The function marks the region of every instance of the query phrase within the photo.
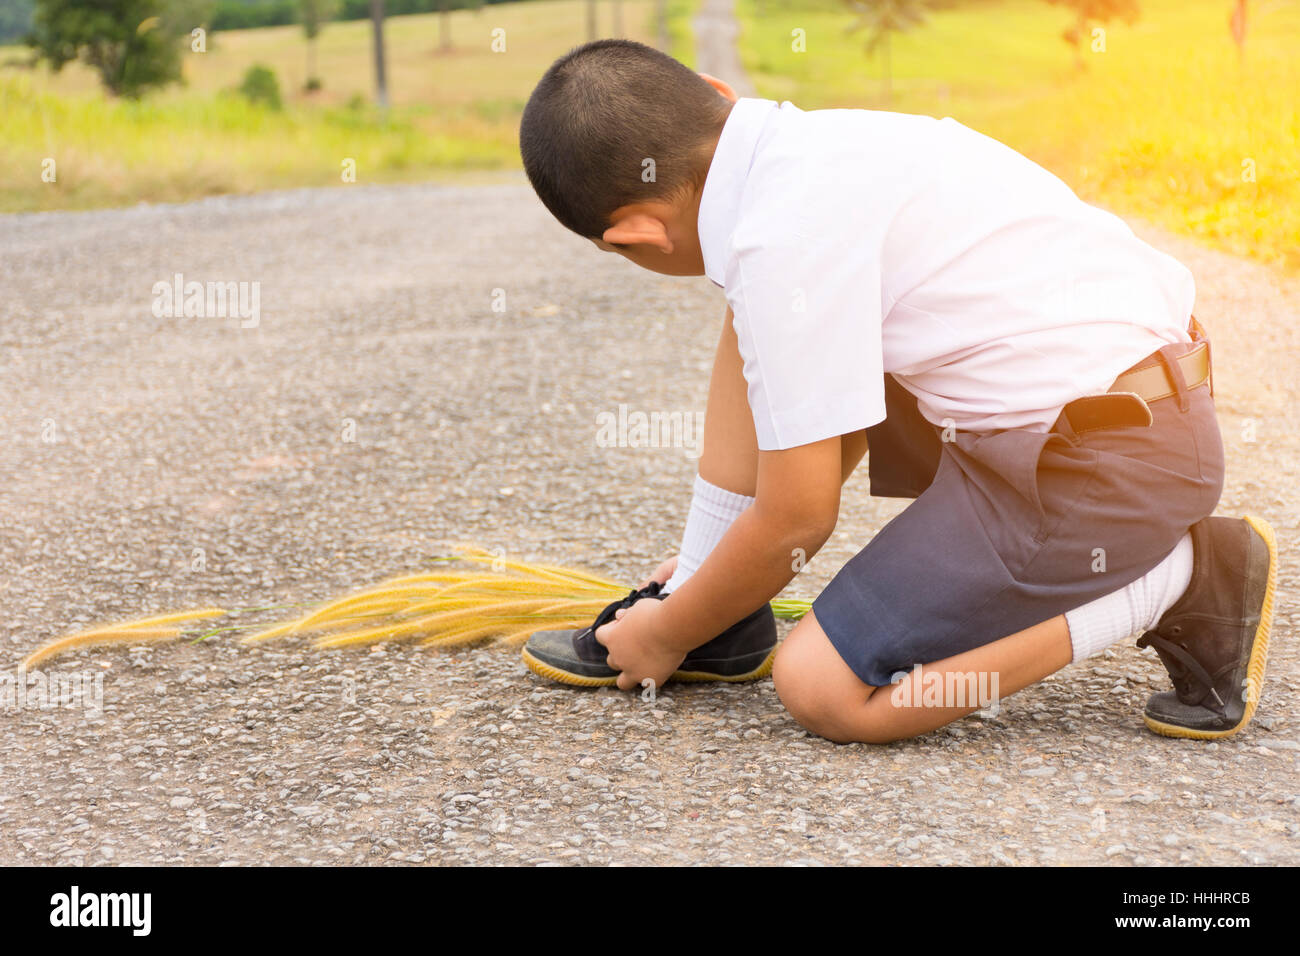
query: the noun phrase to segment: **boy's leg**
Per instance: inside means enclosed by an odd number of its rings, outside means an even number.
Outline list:
[[[1059,616],[979,648],[912,669],[902,681],[879,690],[857,677],[811,613],[791,634],[774,664],[774,677],[779,695],[802,725],[833,739],[877,742],[922,734],[983,708],[1070,663],[1098,654],[1114,643],[1153,628],[1187,591],[1195,570],[1192,536],[1185,534],[1170,554],[1142,578]]]
[[[733,322],[733,311],[727,308],[711,374],[706,408],[703,441],[699,463],[699,476],[711,484],[738,495],[753,497],[756,489],[758,451],[755,431],[747,397],[747,386]]]
[[[1277,560],[1275,539],[1267,523],[1249,516],[1244,519],[1212,517],[1197,523],[1164,560],[1140,579],[1062,615],[986,645],[904,672],[895,684],[874,687],[858,678],[810,611],[781,646],[772,670],[775,687],[786,708],[805,728],[833,740],[881,743],[925,733],[997,702],[1073,661],[1078,661],[1138,632],[1157,648],[1175,680],[1175,691],[1155,695],[1143,715],[1149,728],[1165,735],[1211,739],[1232,735],[1248,723],[1259,700],[1269,640]]]
[[[987,705],[969,689],[989,691],[996,673],[995,697],[1004,696],[1136,632],[1156,650],[1173,679],[1174,691],[1153,695],[1144,714],[1148,727],[1161,734],[1212,739],[1236,733],[1251,720],[1262,687],[1278,561],[1274,534],[1262,519],[1211,517],[1223,483],[1222,449],[1211,395],[1170,373],[1174,391],[1149,403],[1153,424],[1107,427],[1076,434],[1064,415],[1050,436],[1013,432],[975,436],[946,450],[936,481],[841,571],[782,649],[773,668],[777,691],[798,721],[836,740],[888,741],[925,732]],[[1172,549],[1152,566],[1149,556],[1161,546]],[[1158,355],[1173,362],[1178,348],[1166,345]],[[1009,635],[984,645],[980,634]],[[1023,481],[1033,465],[1034,482]]]
[[[779,697],[794,718],[809,731],[838,742],[882,743],[915,736],[945,725],[992,703],[984,693],[992,689],[994,701],[1039,681],[1072,661],[1072,645],[1064,614],[984,646],[924,666],[920,672],[913,670],[897,684],[876,688],[863,683],[850,669],[811,613],[804,617],[782,644],[773,668],[773,680]],[[927,682],[939,681],[940,688],[960,687],[967,706],[942,706],[953,701],[942,697],[939,705],[927,701]],[[944,675],[962,675],[960,682]]]
[[[747,400],[747,387],[733,323],[732,309],[727,308],[711,374],[705,417],[703,441],[690,507],[674,571],[665,584],[664,590],[670,592],[681,586],[700,566],[739,515],[752,503],[756,488],[758,451],[755,432]]]

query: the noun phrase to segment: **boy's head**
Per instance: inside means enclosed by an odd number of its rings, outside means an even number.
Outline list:
[[[583,44],[555,62],[538,83],[522,115],[520,145],[525,170],[540,199],[564,226],[608,250],[617,251],[643,267],[669,274],[703,274],[696,223],[700,195],[719,136],[737,95],[724,82],[695,73],[667,55],[637,42],[610,39]]]

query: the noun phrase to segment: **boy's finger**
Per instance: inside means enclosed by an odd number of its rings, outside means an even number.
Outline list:
[[[635,690],[638,686],[638,682],[634,680],[631,676],[626,673],[620,673],[617,679],[617,687],[621,690],[628,691]]]
[[[593,633],[597,642],[607,647],[607,631],[614,626],[617,622],[609,622],[596,629]]]

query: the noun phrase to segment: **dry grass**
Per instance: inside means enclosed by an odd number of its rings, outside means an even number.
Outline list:
[[[629,589],[618,583],[580,571],[548,565],[530,565],[499,558],[479,549],[465,550],[460,559],[489,571],[443,571],[389,579],[372,588],[337,599],[298,619],[283,623],[243,638],[247,644],[280,637],[311,636],[317,648],[335,648],[398,639],[413,639],[423,644],[456,645],[492,637],[503,643],[519,643],[535,630],[584,627],[605,605],[622,597]]]
[[[585,39],[585,4],[580,0],[534,0],[452,12],[453,51],[438,50],[438,14],[391,17],[385,24],[392,108],[383,114],[374,108],[369,21],[332,22],[320,35],[319,70],[324,89],[305,93],[306,44],[297,25],[211,34],[206,53],[184,52],[184,82],[131,103],[106,97],[91,70],[74,63],[58,74],[14,66],[30,56],[24,49],[0,46],[0,211],[56,210],[188,200],[213,195],[286,188],[339,186],[342,160],[354,159],[358,182],[367,184],[486,176],[489,171],[519,169],[517,124],[530,91],[552,60]],[[279,79],[286,106],[281,112],[250,104],[232,92],[246,69],[257,62],[272,67]],[[653,42],[651,0],[624,0],[623,20],[630,38]],[[494,52],[490,43],[495,28],[506,30],[506,51]],[[56,160],[57,180],[43,181],[43,162]],[[610,13],[602,7],[600,26],[608,30]]]
[[[21,662],[20,667],[29,670],[46,661],[65,652],[78,648],[108,644],[134,643],[169,639],[178,637],[184,632],[181,627],[167,626],[196,620],[213,618],[227,615],[227,611],[220,608],[206,608],[192,611],[175,613],[95,628],[65,636],[48,643],[30,654]]]
[[[227,610],[212,608],[148,618],[89,630],[62,637],[32,652],[22,664],[29,668],[72,649],[101,644],[162,640],[184,636],[202,639],[220,632],[262,628],[242,638],[242,643],[255,644],[274,639],[308,637],[317,649],[335,649],[395,640],[444,647],[491,639],[503,645],[519,645],[534,631],[574,629],[588,626],[605,606],[624,597],[632,588],[585,571],[553,565],[515,562],[468,545],[450,560],[470,565],[468,570],[441,570],[395,578],[324,603],[305,615],[270,626],[235,624],[212,628],[211,619],[265,609]],[[771,603],[776,616],[795,620],[807,612],[810,602],[797,599],[779,599]],[[209,621],[201,630],[165,626],[200,620]]]

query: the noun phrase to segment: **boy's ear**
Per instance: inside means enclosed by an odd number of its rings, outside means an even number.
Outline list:
[[[698,74],[725,98],[734,103],[738,100],[738,95],[734,89],[724,81],[705,73]]]
[[[650,245],[667,254],[672,254],[673,244],[668,235],[667,228],[662,220],[647,212],[630,212],[620,216],[616,211],[614,224],[603,233],[602,238],[606,243],[617,245]]]

